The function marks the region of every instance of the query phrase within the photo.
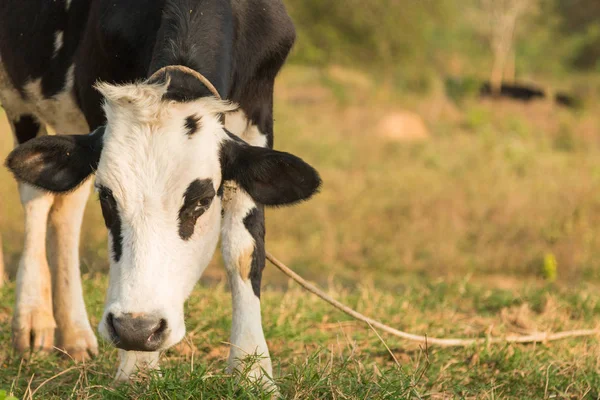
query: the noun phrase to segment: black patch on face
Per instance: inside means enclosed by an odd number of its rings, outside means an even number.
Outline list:
[[[122,241],[123,241],[121,229],[121,221],[116,201],[111,190],[103,186],[99,188],[99,198],[103,215],[107,229],[111,232],[112,238],[114,262],[118,262],[122,255]]]
[[[18,143],[22,144],[36,137],[41,127],[37,119],[32,115],[27,114],[25,115],[21,115],[17,121],[14,121],[15,133]]]
[[[197,219],[208,210],[216,193],[214,189],[212,179],[207,179],[201,180],[197,179],[190,184],[186,190],[184,196],[184,203],[181,208],[178,215],[179,225],[179,236],[184,240],[189,240],[193,235]]]
[[[200,129],[202,125],[201,122],[201,118],[196,115],[191,115],[186,118],[185,122],[186,134],[190,137]]]
[[[253,238],[255,242],[254,250],[252,256],[252,262],[249,276],[255,295],[260,299],[260,294],[262,275],[265,265],[265,243],[264,239],[265,235],[265,229],[264,206],[258,206],[252,209],[248,215],[243,220],[244,225]]]

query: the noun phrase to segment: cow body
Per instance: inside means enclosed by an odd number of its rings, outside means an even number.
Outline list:
[[[297,165],[283,176],[293,175],[304,167],[296,158],[279,161],[283,153],[249,148],[246,144],[267,148],[273,147],[273,82],[295,39],[294,27],[279,0],[28,0],[4,0],[0,6],[0,99],[12,127],[16,144],[23,145],[10,156],[7,164],[20,181],[20,193],[25,212],[25,242],[17,276],[17,299],[13,322],[14,345],[18,350],[62,348],[78,359],[97,352],[97,343],[86,313],[79,274],[78,240],[90,180],[84,179],[97,168],[96,184],[110,236],[111,280],[100,331],[122,349],[120,377],[125,379],[141,363],[155,364],[158,352],[180,340],[185,329],[175,310],[159,308],[171,298],[178,289],[187,295],[210,259],[220,225],[223,254],[232,290],[233,310],[230,365],[236,367],[240,358],[256,353],[264,355],[260,366],[271,375],[271,365],[262,329],[259,303],[261,274],[265,264],[263,204],[286,204],[311,196],[320,182],[310,169],[286,191],[287,180],[272,190],[252,183],[255,175],[262,180],[276,166]],[[143,298],[156,282],[149,281],[141,252],[143,246],[154,249],[148,231],[160,225],[173,234],[171,250],[190,255],[181,264],[202,264],[193,274],[180,276],[186,288],[173,288],[154,303]],[[157,71],[171,65],[181,65],[202,73],[214,85],[221,97],[231,100],[240,107],[210,100],[212,92],[192,75],[179,71],[161,72],[150,81],[144,81]],[[204,172],[178,186],[168,177],[137,170],[140,165],[182,176],[178,158]],[[152,218],[152,211],[136,211],[131,194],[145,198],[142,210],[152,210],[152,204],[162,202],[151,228],[139,228]],[[84,137],[43,138],[49,125],[59,135],[91,134]],[[243,188],[224,195],[225,179]],[[190,141],[166,135],[180,127]],[[202,154],[184,155],[193,140]],[[242,168],[262,163],[259,172],[238,171]],[[159,265],[146,267],[156,276],[164,273]],[[167,207],[177,207],[177,213],[159,216]],[[176,153],[152,155],[153,147]],[[50,269],[46,257],[46,233],[48,238]],[[142,308],[141,303],[153,303],[153,310]],[[93,85],[99,81],[108,83],[97,90]],[[129,182],[149,181],[139,188]],[[272,194],[277,191],[288,193],[287,198]],[[195,204],[198,198],[205,198],[207,202]],[[167,256],[153,253],[155,260]]]
[[[75,125],[82,133],[96,128],[105,122],[100,93],[92,87],[95,82],[125,83],[147,78],[158,69],[167,65],[186,65],[204,74],[216,87],[222,97],[236,102],[267,140],[270,148],[273,140],[272,111],[273,81],[294,42],[295,30],[280,1],[256,0],[131,0],[127,1],[101,0],[29,0],[26,7],[16,0],[6,0],[0,6],[0,58],[3,71],[0,89],[8,109],[16,107],[20,100],[14,98],[18,92],[23,102],[20,116],[30,115],[57,129],[58,134],[65,133],[61,125]],[[17,132],[17,138],[21,144],[34,134]],[[205,88],[198,87],[195,95],[209,95]],[[172,42],[179,42],[178,53],[172,53]]]

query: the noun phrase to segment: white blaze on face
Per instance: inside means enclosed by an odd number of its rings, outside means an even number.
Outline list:
[[[113,241],[121,240],[120,257],[111,256],[110,277],[105,310],[100,327],[101,333],[110,339],[106,325],[106,318],[109,313],[118,316],[127,313],[137,315],[157,315],[166,321],[169,333],[161,348],[167,348],[183,338],[185,332],[183,304],[213,255],[219,235],[221,214],[221,201],[216,194],[209,206],[193,225],[193,234],[188,238],[183,238],[180,232],[179,214],[184,204],[184,196],[193,181],[211,182],[215,195],[221,182],[221,170],[219,155],[221,143],[226,137],[219,119],[219,113],[230,111],[234,106],[211,98],[185,103],[160,100],[167,89],[165,85],[104,86],[98,87],[106,99],[105,109],[108,121],[101,158],[96,175],[96,186],[109,189],[117,206],[121,237],[110,237],[111,254],[115,252]],[[185,125],[189,117],[198,122],[193,132]]]

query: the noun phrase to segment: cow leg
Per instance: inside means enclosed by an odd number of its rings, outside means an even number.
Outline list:
[[[55,324],[52,308],[51,286],[50,275],[46,254],[46,233],[48,214],[53,202],[54,196],[39,190],[27,184],[20,184],[19,189],[21,202],[24,209],[24,245],[17,272],[16,283],[16,303],[12,323],[13,345],[17,350],[22,352],[30,349],[48,351],[53,348]],[[45,126],[36,117],[31,114],[12,112],[10,106],[24,108],[16,102],[5,102],[6,111],[15,139],[15,143],[20,144],[36,136],[46,134]],[[2,91],[4,101],[8,91]]]
[[[90,191],[91,178],[74,191],[56,196],[49,215],[48,250],[52,276],[53,294],[53,309],[57,325],[57,347],[65,351],[75,360],[82,361],[97,353],[97,340],[89,321],[84,302],[80,270],[79,250],[81,229],[85,208]],[[43,98],[38,80],[27,87],[30,95],[38,100],[36,106],[49,120],[53,129],[60,135],[84,134],[88,132],[89,128],[72,95],[73,70],[71,67],[67,73],[65,90],[51,99]],[[59,110],[53,115],[49,110]]]
[[[54,197],[25,184],[21,184],[19,188],[21,200],[24,208],[25,220],[25,233],[24,246],[18,268],[16,282],[16,304],[13,319],[13,345],[17,350],[22,352],[29,349],[49,351],[53,348],[55,324],[52,308],[51,285],[49,268],[46,257],[46,227],[48,215]]]
[[[249,372],[252,377],[262,378],[264,374],[272,378],[272,367],[268,349],[262,328],[260,300],[260,286],[262,273],[265,263],[264,230],[264,210],[262,206],[258,205],[244,192],[238,189],[233,194],[231,189],[227,189],[228,193],[224,193],[224,197],[229,197],[224,204],[222,231],[222,251],[231,289],[233,310],[231,337],[230,341],[231,345],[228,366],[230,371],[244,369],[243,361],[249,356],[257,356],[258,360]]]
[[[243,360],[255,354],[258,358],[250,371],[251,377],[262,378],[266,375],[272,378],[272,365],[262,326],[260,300],[260,292],[262,273],[265,266],[265,245],[264,241],[265,231],[264,207],[255,203],[250,196],[240,189],[231,188],[224,191],[223,198],[222,238],[221,248],[231,289],[233,310],[228,367],[230,371],[244,369]],[[249,121],[245,112],[241,110],[226,115],[225,126],[228,130],[254,146],[267,146],[267,136],[255,125]]]
[[[91,180],[89,180],[73,192],[62,195],[57,195],[50,211],[49,238],[49,254],[52,273],[53,299],[54,313],[57,324],[57,347],[64,350],[75,360],[82,361],[97,353],[97,341],[89,321],[84,303],[80,271],[79,252],[80,231],[86,203],[89,195]]]

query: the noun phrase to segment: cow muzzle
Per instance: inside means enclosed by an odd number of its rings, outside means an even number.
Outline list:
[[[163,345],[169,334],[169,328],[166,319],[157,314],[131,313],[124,313],[118,316],[112,313],[108,313],[106,317],[105,325],[111,340],[115,346],[121,349],[129,351],[157,351]]]

